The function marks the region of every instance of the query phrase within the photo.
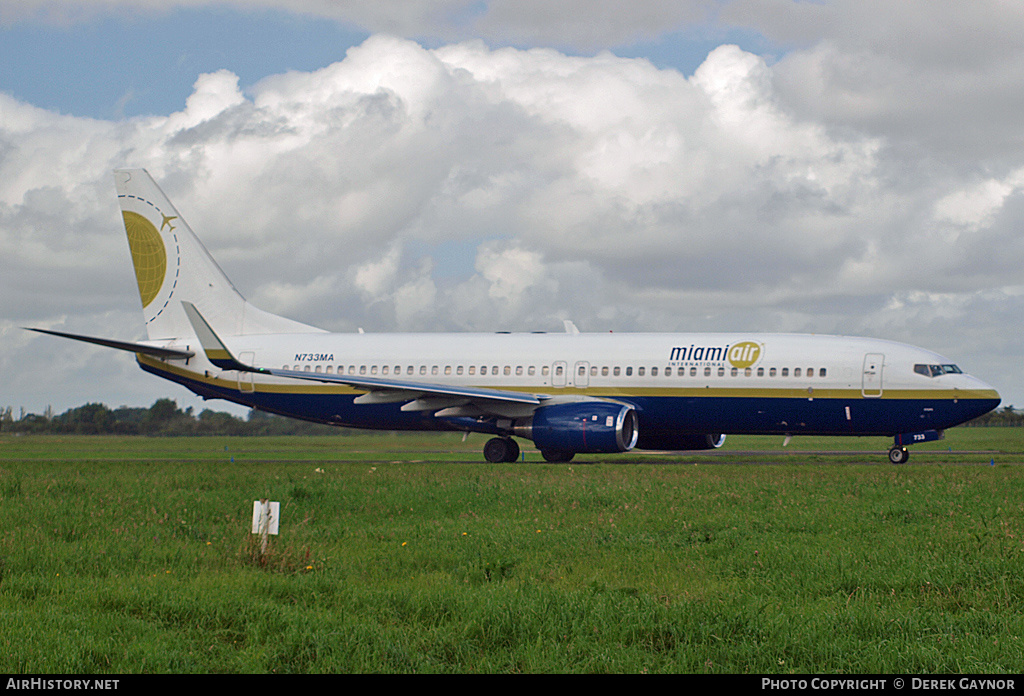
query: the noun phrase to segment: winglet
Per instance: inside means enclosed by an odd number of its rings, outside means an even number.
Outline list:
[[[181,301],[182,306],[197,336],[205,354],[212,364],[219,368],[226,370],[235,370],[249,372],[264,372],[260,369],[238,362],[192,303],[185,301]]]

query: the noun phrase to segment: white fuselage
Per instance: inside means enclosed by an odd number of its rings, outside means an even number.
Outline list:
[[[987,383],[952,369],[950,361],[933,352],[900,343],[856,337],[783,334],[353,334],[307,333],[233,336],[225,342],[241,363],[290,371],[467,386],[545,394],[558,401],[592,398],[635,404],[639,413],[641,434],[672,429],[711,432],[882,434],[950,427],[993,408],[999,396]],[[360,427],[399,428],[446,428],[434,415],[401,413],[399,403],[385,412],[354,401],[364,390],[336,384],[217,369],[200,354],[187,362],[144,359],[154,372],[173,367],[176,380],[242,403],[293,416]],[[948,366],[936,375],[920,366]]]

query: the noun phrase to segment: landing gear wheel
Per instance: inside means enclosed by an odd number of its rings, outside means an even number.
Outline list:
[[[543,457],[547,462],[556,463],[563,463],[571,461],[575,453],[570,451],[552,450],[540,450]]]
[[[486,460],[491,463],[513,462],[517,460],[521,451],[515,440],[508,438],[496,437],[488,441],[485,445],[483,452]]]
[[[910,456],[909,451],[905,448],[894,447],[888,452],[889,459],[892,464],[902,464],[907,462]]]

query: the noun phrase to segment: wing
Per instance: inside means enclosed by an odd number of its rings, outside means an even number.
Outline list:
[[[209,360],[221,369],[251,372],[286,378],[346,385],[366,392],[353,401],[357,404],[403,403],[402,411],[433,411],[437,417],[462,417],[495,416],[513,418],[526,416],[551,397],[547,395],[514,391],[350,375],[316,373],[283,369],[263,368],[244,364],[234,357],[194,306],[187,302],[181,302]]]

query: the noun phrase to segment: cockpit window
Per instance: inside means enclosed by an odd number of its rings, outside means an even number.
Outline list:
[[[915,373],[930,377],[936,377],[945,374],[962,374],[961,368],[954,364],[938,365],[914,364],[914,371]]]

